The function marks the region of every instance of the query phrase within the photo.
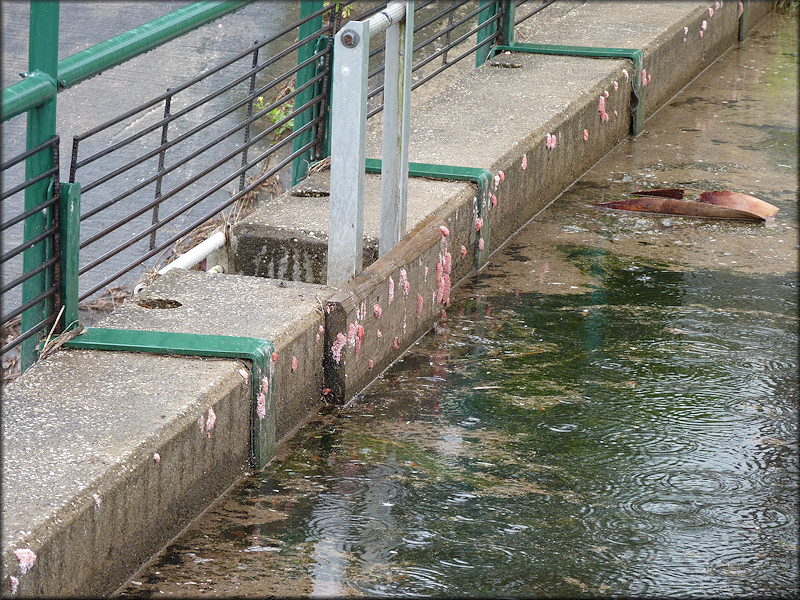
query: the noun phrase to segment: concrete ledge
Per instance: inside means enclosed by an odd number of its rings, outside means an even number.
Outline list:
[[[249,466],[252,396],[247,361],[177,357],[120,352],[71,350],[60,352],[32,369],[3,392],[3,484],[4,592],[10,591],[10,575],[18,578],[18,594],[42,596],[108,595],[241,476]],[[157,279],[149,288],[101,322],[102,327],[248,336],[270,339],[275,347],[274,406],[267,416],[275,420],[276,442],[287,437],[321,403],[323,339],[322,305],[334,289],[299,283],[175,270]],[[35,566],[24,575],[13,550],[28,548],[37,555]],[[215,425],[208,430],[210,410],[215,416]]]
[[[498,202],[492,218],[491,241],[485,240],[492,252],[616,144],[629,137],[632,64],[627,60],[511,53],[471,70],[431,98],[412,96],[412,117],[409,155],[412,162],[483,168],[504,173],[504,183],[495,193]],[[546,10],[518,27],[520,40],[559,45],[641,48],[649,81],[644,89],[645,114],[649,116],[738,39],[738,2],[724,3],[710,16],[708,3],[675,2],[566,2],[550,14]],[[315,174],[279,198],[268,203],[233,228],[234,270],[244,274],[292,278],[321,284],[326,269],[329,171]],[[470,196],[466,184],[409,179],[409,230],[456,198]],[[380,176],[366,175],[364,266],[377,259]],[[379,117],[368,124],[367,156],[380,156],[382,125]],[[751,24],[769,10],[769,2],[749,2]],[[600,96],[603,100],[610,119],[603,121],[599,110]],[[547,149],[547,135],[555,135],[556,147]]]
[[[231,243],[234,260],[232,271],[247,275],[288,279],[318,284],[326,283],[329,216],[329,172],[313,174],[285,194],[268,202],[265,206],[233,226]],[[463,189],[464,184],[416,179],[409,180],[408,199],[408,225],[410,230],[429,214],[430,210],[450,195]],[[365,180],[366,186],[363,264],[368,266],[378,258],[380,188],[380,176],[367,174]]]
[[[21,596],[79,596],[108,594],[240,476],[248,460],[249,419],[250,387],[237,371],[245,365],[231,361],[89,351],[64,351],[33,367],[3,393],[3,544],[4,594],[10,591],[9,575],[17,577]],[[37,555],[35,566],[24,575],[13,550],[29,548]],[[216,414],[217,424],[211,432],[200,431],[199,419],[206,418],[210,409]]]
[[[330,399],[340,403],[345,402],[362,389],[379,373],[400,356],[433,322],[441,317],[449,303],[449,295],[455,262],[463,260],[457,252],[454,259],[450,250],[451,238],[442,217],[430,217],[416,227],[415,231],[328,300],[326,310],[324,373]],[[471,271],[471,260],[461,270]]]
[[[103,321],[102,326],[125,329],[210,334],[264,338],[272,341],[276,357],[273,376],[276,383],[273,392],[276,441],[280,441],[290,434],[320,402],[322,386],[323,326],[322,306],[325,300],[337,290],[330,287],[249,276],[219,275],[176,269],[159,278],[130,302],[116,310]],[[176,306],[172,308],[146,308],[149,306]]]

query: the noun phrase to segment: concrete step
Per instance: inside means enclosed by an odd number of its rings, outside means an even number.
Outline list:
[[[30,368],[13,384],[2,390],[4,574],[17,577],[20,594],[42,596],[94,596],[110,593],[249,469],[252,399],[250,361],[90,350],[65,350]],[[335,289],[309,284],[176,269],[156,279],[149,288],[108,316],[98,327],[265,338],[272,342],[275,352],[272,402],[265,418],[274,420],[275,443],[286,438],[321,404],[323,304]],[[30,550],[37,556],[34,568],[24,574],[15,550]]]

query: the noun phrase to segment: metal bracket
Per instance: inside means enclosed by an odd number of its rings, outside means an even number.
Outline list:
[[[633,72],[631,76],[631,98],[630,102],[631,122],[631,132],[633,136],[637,136],[643,131],[645,118],[644,91],[641,83],[643,64],[643,50],[635,49],[614,48],[581,46],[569,46],[542,44],[521,43],[516,42],[506,45],[495,45],[491,51],[491,58],[499,52],[506,51],[581,57],[602,58],[631,59],[633,63]]]
[[[484,240],[484,247],[481,251],[476,244],[475,261],[475,268],[478,269],[485,265],[489,256],[491,202],[490,185],[493,179],[492,173],[488,169],[468,167],[408,162],[408,176],[413,177],[419,177],[435,179],[469,181],[476,183],[478,187],[478,191],[476,195],[476,208],[473,212],[473,221],[470,236],[470,244],[476,243],[475,219],[480,218],[484,220],[481,229],[481,236]],[[382,167],[381,159],[365,158],[366,172],[380,174]]]
[[[275,455],[276,447],[274,393],[274,365],[272,361],[273,345],[270,340],[259,338],[152,331],[105,328],[88,328],[86,332],[65,343],[66,347],[77,349],[123,351],[175,355],[246,359],[252,362],[251,389],[252,387],[250,442],[251,461],[256,468],[264,468]],[[266,416],[260,419],[257,412],[258,396],[264,392]]]

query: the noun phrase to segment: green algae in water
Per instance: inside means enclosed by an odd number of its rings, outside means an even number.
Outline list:
[[[174,586],[204,585],[218,593],[294,595],[570,596],[682,594],[689,589],[701,595],[787,594],[797,576],[796,492],[797,282],[789,278],[740,276],[730,271],[678,271],[573,247],[569,259],[594,277],[596,290],[572,295],[510,294],[463,298],[449,309],[447,322],[422,340],[341,415],[326,415],[305,428],[284,460],[245,481],[153,566]],[[142,586],[164,591],[166,584],[151,576]]]

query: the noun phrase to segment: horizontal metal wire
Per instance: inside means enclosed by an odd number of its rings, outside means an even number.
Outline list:
[[[458,45],[475,33],[499,19],[501,15],[497,14],[483,22],[461,35],[449,44],[430,55],[412,67],[412,73]],[[482,47],[495,42],[494,38],[490,37],[476,44],[460,54],[453,60],[447,62],[425,77],[414,83],[411,87],[412,91],[464,58],[472,54]],[[481,7],[461,19],[459,23],[454,23],[451,30],[473,17],[486,7]],[[367,113],[368,118],[380,112],[383,108],[382,104]],[[382,84],[367,96],[369,97],[376,95],[384,90]],[[435,38],[432,38],[416,48],[421,48]]]
[[[82,194],[98,186],[158,155],[162,152],[182,142],[245,105],[259,96],[257,91],[240,101],[230,106],[210,119],[198,125],[170,141],[165,143],[103,176],[82,186]],[[194,156],[199,155],[207,149],[236,133],[261,118],[275,108],[291,100],[297,95],[324,77],[323,72],[285,97],[280,101],[272,104],[253,114],[207,144],[200,150],[195,152]],[[149,179],[145,185],[141,183],[131,189],[131,194],[166,174],[185,164],[188,160],[182,160]],[[130,195],[126,193],[116,197],[112,200],[82,215],[82,220]],[[314,61],[310,60],[301,63],[301,67]],[[292,69],[293,74],[300,69]],[[254,140],[250,139],[249,143],[251,146]]]
[[[232,58],[228,59],[216,67],[173,88],[149,102],[132,109],[112,120],[97,126],[75,137],[80,140],[90,137],[116,123],[128,120],[133,116],[146,109],[162,102],[167,98],[183,91],[245,58],[251,55],[255,50],[260,49],[298,28],[302,24],[332,9],[332,7],[327,7],[315,13],[286,27],[266,40],[251,47]],[[240,83],[256,72],[273,63],[299,47],[309,42],[304,40],[294,44],[274,57],[263,63],[240,78]],[[327,32],[332,28],[330,24],[321,28],[315,35]]]
[[[247,171],[272,154],[279,148],[316,124],[323,119],[321,115],[276,144],[253,160],[251,160],[205,192],[192,200],[157,223],[152,225],[123,244],[115,248],[82,268],[79,273],[83,274],[114,255],[131,246],[162,226],[179,216],[183,212],[199,203]],[[236,157],[241,153],[241,149],[229,153],[223,158],[204,170],[191,181],[181,184],[181,189],[185,188],[188,184],[198,180],[212,172],[232,158]],[[117,228],[135,217],[145,213],[153,206],[153,202],[147,207],[141,208],[124,220],[118,222],[111,228],[107,228],[106,233],[113,228]],[[81,250],[100,238],[94,235],[92,239],[81,243]],[[280,121],[272,127],[280,127]],[[287,121],[292,117],[288,116],[282,121]],[[222,210],[218,208],[212,215]],[[296,112],[302,112],[302,108]]]
[[[57,255],[52,258],[39,265],[33,269],[16,278],[16,279],[4,285],[0,289],[0,294],[4,294],[25,281],[32,278],[42,272],[49,267],[55,265],[60,259],[60,255]]]
[[[74,163],[71,169],[71,173],[88,164],[134,142],[193,111],[249,79],[255,74],[263,70],[264,66],[257,68],[251,69],[245,74],[177,112],[166,117],[130,136],[78,162],[73,154]],[[278,78],[242,100],[229,106],[226,110],[207,121],[206,125],[216,122],[238,109],[244,106],[253,98],[257,97],[290,77],[303,68],[317,61],[319,56],[312,56]],[[113,173],[106,176],[104,180],[98,180],[82,186],[84,192],[141,162],[141,158],[138,162],[133,162],[122,166]],[[122,121],[119,118],[104,123],[104,130]],[[157,105],[159,104],[148,103],[140,106],[137,113]],[[74,145],[88,137],[88,136],[74,137]],[[171,98],[178,92],[165,96]]]
[[[59,231],[57,210],[52,209],[60,203],[59,168],[59,135],[54,137],[14,157],[2,165],[2,172],[42,152],[52,148],[52,166],[41,173],[3,192],[2,200],[9,198],[35,185],[51,179],[54,183],[54,195],[35,206],[21,212],[4,221],[0,229],[4,231],[13,226],[37,216],[44,218],[43,225],[50,221],[50,227],[6,252],[0,259],[0,263],[5,267],[8,261],[38,244],[51,240],[55,253],[46,260],[9,282],[4,282],[0,290],[3,305],[8,304],[5,296],[9,291],[35,278],[41,278],[46,271],[55,267],[59,262],[57,235]],[[61,286],[57,280],[50,287],[40,292],[33,298],[12,309],[1,317],[4,329],[13,320],[50,297],[57,297]],[[0,349],[0,354],[4,354],[45,329],[55,321],[55,315],[50,314],[43,320],[14,338]]]
[[[0,263],[5,262],[11,258],[19,254],[25,250],[34,246],[40,242],[54,235],[58,232],[58,227],[51,227],[32,238],[28,240],[11,250],[5,253],[0,259]]]
[[[50,177],[58,172],[58,167],[54,166],[48,170],[39,174],[39,175],[22,183],[11,189],[6,191],[0,196],[0,200],[4,200],[9,197],[32,186],[41,181]]]
[[[244,147],[240,146],[225,154],[225,155],[193,177],[187,179],[173,189],[154,200],[141,206],[135,211],[81,242],[80,247],[82,249],[97,241],[109,233],[115,230],[177,194],[223,165],[231,159],[240,155]],[[265,137],[276,131],[300,113],[318,103],[322,99],[320,94],[305,104],[291,112],[285,117],[249,140],[247,147],[251,147]],[[216,142],[207,144],[203,149],[184,159],[182,165],[215,145]],[[268,152],[269,155],[279,145],[275,144]],[[297,135],[291,134],[288,139],[293,139]]]
[[[53,314],[48,317],[12,340],[7,344],[0,348],[0,355],[5,354],[12,349],[31,337],[45,330],[55,322],[57,315]],[[4,317],[3,323],[7,322]]]
[[[446,47],[451,48],[478,31],[489,26],[501,17],[498,13],[485,21],[479,24],[468,32],[460,36],[455,40]],[[485,9],[485,7],[479,6],[446,28],[442,33],[453,30],[465,23]],[[414,47],[415,52],[421,49],[433,41],[434,41],[441,35],[437,35],[429,38]],[[431,61],[435,56],[428,57],[413,68],[418,68]],[[444,48],[439,51],[439,54],[444,51]]]
[[[0,165],[0,170],[5,170],[33,156],[39,152],[52,146],[58,146],[60,137],[56,135],[48,140],[10,159],[6,162]]]
[[[34,298],[24,303],[20,306],[14,309],[2,317],[2,323],[4,324],[37,305],[49,297],[55,295],[59,289],[59,285],[54,285],[39,294]]]
[[[515,16],[515,25],[519,24],[531,17],[543,9],[552,4],[556,0],[543,0],[539,5],[529,12],[520,17],[521,16]],[[526,3],[529,0],[523,0],[517,3],[517,7],[521,6],[521,5]]]
[[[415,21],[414,33],[415,37],[419,32],[433,23],[455,11],[466,4],[466,0],[461,2],[449,4],[445,9],[423,21],[418,23]],[[434,2],[428,2],[415,7],[415,18],[417,13]],[[447,33],[443,30],[440,34]]]
[[[60,200],[60,196],[53,196],[53,197],[38,205],[14,217],[3,223],[0,227],[0,232],[40,212],[45,209],[57,204]],[[58,169],[50,169],[48,173],[58,172]]]
[[[467,0],[465,0],[459,3],[450,5],[446,8],[420,24],[415,23],[414,32],[415,37],[422,30],[429,25],[435,22],[443,17],[452,13],[467,3]],[[452,24],[445,29],[438,32],[427,40],[414,48],[415,53],[444,36],[471,18],[469,17],[459,22]],[[382,62],[378,67],[368,73],[368,78],[372,78],[384,71],[386,65]],[[376,48],[369,53],[370,58],[380,53],[385,51],[385,44]],[[384,88],[382,85],[368,93],[368,99],[382,92]],[[424,7],[415,7],[415,14],[422,9]],[[433,2],[427,2],[424,6],[431,4]],[[472,13],[473,16],[478,13]]]

